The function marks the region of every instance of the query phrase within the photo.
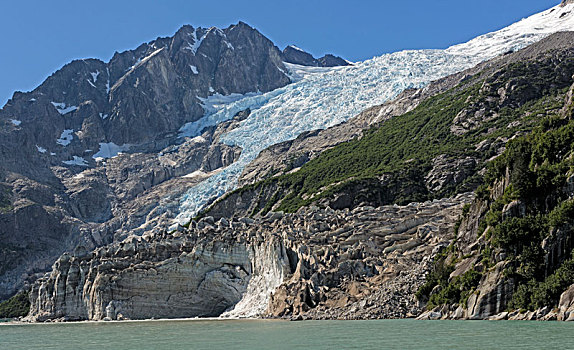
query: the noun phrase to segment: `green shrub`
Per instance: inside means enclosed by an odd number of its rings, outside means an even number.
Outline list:
[[[479,283],[482,277],[482,274],[472,269],[459,276],[452,278],[452,280],[444,286],[441,285],[442,288],[439,293],[433,294],[430,298],[426,308],[430,309],[445,304],[453,304],[457,303],[461,305],[466,305],[468,299]]]
[[[9,299],[1,303],[0,304],[0,319],[13,318],[25,316],[29,313],[30,305],[28,293],[20,293]]]
[[[549,226],[555,227],[563,225],[568,223],[572,223],[574,220],[574,200],[567,200],[562,202],[556,207],[554,209],[549,215]]]
[[[557,306],[559,301],[560,295],[570,286],[574,283],[574,254],[573,258],[566,261],[552,274],[546,278],[543,282],[537,282],[534,278],[520,285],[515,292],[509,305],[509,309],[520,309],[518,308],[533,310],[546,306]]]

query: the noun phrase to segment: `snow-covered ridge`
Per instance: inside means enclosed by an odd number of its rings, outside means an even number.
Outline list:
[[[332,126],[345,121],[371,106],[381,104],[395,97],[406,88],[422,87],[432,81],[474,66],[481,62],[507,52],[520,49],[538,41],[555,32],[574,30],[574,3],[563,7],[558,6],[525,19],[499,31],[480,36],[466,43],[453,46],[445,50],[430,50],[404,51],[385,55],[350,66],[316,71],[294,65],[287,65],[294,82],[289,85],[261,95],[249,96],[232,102],[215,110],[206,107],[206,116],[185,130],[185,135],[191,137],[199,135],[202,125],[212,125],[232,118],[239,111],[250,108],[252,113],[240,126],[221,136],[222,143],[241,147],[243,151],[239,160],[219,173],[208,178],[193,188],[181,199],[178,222],[186,222],[210,201],[235,188],[238,179],[245,166],[255,159],[262,150],[274,144],[293,139],[303,132]]]
[[[455,54],[494,57],[505,52],[518,50],[540,40],[553,33],[564,31],[570,31],[574,30],[574,4],[570,4],[563,6],[559,5],[547,10],[524,19],[498,31],[486,34],[473,39],[468,42],[450,47],[445,52],[451,54]]]

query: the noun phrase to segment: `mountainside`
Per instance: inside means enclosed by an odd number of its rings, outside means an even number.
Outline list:
[[[201,137],[185,138],[180,128],[202,118],[206,110],[217,108],[223,103],[274,90],[291,82],[283,63],[281,51],[256,30],[241,22],[223,30],[216,28],[207,29],[184,26],[172,37],[158,39],[132,50],[115,54],[108,63],[93,59],[74,61],[53,74],[39,87],[28,93],[17,92],[0,111],[0,187],[0,223],[0,300],[14,293],[27,280],[35,279],[34,273],[45,271],[59,255],[78,246],[90,249],[113,241],[115,236],[123,237],[147,221],[148,215],[161,203],[173,201],[177,207],[177,198],[187,188],[200,180],[202,176],[184,176],[208,173],[230,164],[239,157],[241,149],[217,143],[218,136],[226,127],[206,129]],[[159,215],[156,210],[149,218],[155,225]]]
[[[327,128],[345,122],[370,107],[385,103],[406,89],[426,86],[430,82],[474,66],[479,63],[505,53],[516,51],[540,40],[550,34],[574,28],[574,19],[570,4],[563,8],[559,6],[532,16],[499,31],[478,37],[466,43],[453,46],[445,50],[431,50],[405,51],[381,56],[352,66],[331,68],[288,66],[292,77],[299,81],[261,96],[249,97],[229,104],[226,108],[205,117],[212,123],[232,118],[237,111],[249,108],[252,113],[248,119],[222,138],[222,143],[241,147],[243,151],[240,159],[231,166],[212,176],[201,184],[190,189],[184,197],[177,218],[180,223],[186,223],[207,205],[226,193],[236,188],[247,166],[265,149],[275,144],[294,139],[304,132]]]
[[[406,203],[442,197],[475,189],[479,182],[476,173],[494,156],[499,155],[507,140],[520,133],[528,132],[536,123],[532,120],[517,120],[517,116],[527,108],[535,108],[540,111],[551,110],[561,103],[565,92],[560,90],[570,86],[573,71],[570,48],[572,37],[568,34],[552,36],[519,52],[501,57],[444,80],[438,80],[420,93],[407,92],[393,103],[398,104],[393,111],[409,100],[413,110],[403,115],[383,122],[381,126],[362,133],[360,138],[347,137],[348,142],[327,151],[304,165],[305,160],[310,158],[299,150],[289,154],[291,160],[301,164],[285,164],[286,169],[269,170],[274,175],[279,170],[287,173],[238,189],[217,202],[204,213],[216,217],[228,217],[235,214],[244,215],[266,214],[269,210],[296,211],[299,207],[312,204],[326,205],[336,209],[349,208],[365,203],[376,206],[394,203]],[[551,65],[545,69],[560,71],[554,76],[540,76],[538,65]],[[423,101],[417,106],[412,101],[413,96],[423,96],[431,90],[436,95]],[[369,116],[383,116],[387,105],[364,112]],[[337,126],[330,131],[342,136],[341,127]],[[366,117],[360,114],[355,120],[362,120]],[[316,136],[301,135],[306,140]],[[481,72],[470,77],[473,70]],[[560,50],[549,55],[550,50]],[[264,151],[259,157],[267,157]],[[548,98],[552,94],[558,94],[553,98]]]
[[[418,189],[412,184],[419,179],[439,197],[476,188],[484,173],[492,191],[482,186],[475,197],[467,193],[451,198],[424,202],[409,198],[407,207],[389,206],[365,206],[366,199],[343,210],[303,206],[294,215],[271,212],[259,219],[206,217],[170,233],[131,238],[88,254],[84,253],[61,257],[51,275],[40,281],[33,290],[30,320],[150,318],[149,301],[162,305],[162,317],[205,316],[266,316],[296,318],[379,318],[412,317],[421,314],[425,306],[435,309],[421,317],[487,318],[511,306],[530,309],[531,304],[512,304],[513,293],[537,293],[525,288],[522,292],[517,281],[536,276],[544,282],[539,288],[555,288],[551,297],[542,300],[543,306],[555,307],[561,294],[574,282],[568,259],[572,251],[570,232],[571,135],[572,93],[574,86],[574,33],[559,33],[516,53],[492,60],[473,69],[434,84],[437,93],[422,100],[412,111],[394,117],[364,133],[364,137],[333,147],[285,178],[298,175],[309,179],[315,172],[328,175],[348,169],[379,176],[372,179],[394,178],[385,169],[392,165],[405,175],[395,186]],[[542,245],[541,251],[522,250],[520,226],[529,228],[523,233],[533,237],[544,224],[561,228],[548,231],[552,236],[529,240],[533,246]],[[339,194],[389,194],[370,183],[357,192],[357,187],[341,186]],[[473,159],[473,166],[468,169],[449,159]],[[392,149],[377,151],[368,148],[391,145]],[[427,175],[413,175],[420,169],[431,169]],[[451,168],[469,173],[453,175]],[[534,215],[549,212],[547,220]],[[354,175],[362,181],[370,180],[363,175]],[[405,173],[399,166],[411,167],[415,166]],[[464,179],[475,178],[474,186]],[[182,274],[189,279],[181,284]]]
[[[528,309],[566,305],[557,318],[566,318],[572,298],[559,296],[571,285],[570,189],[571,175],[570,124],[574,78],[574,34],[563,30],[574,30],[574,6],[567,2],[505,28],[444,50],[403,51],[346,66],[346,60],[317,59],[292,46],[282,52],[256,30],[241,22],[224,30],[183,27],[171,38],[160,38],[133,51],[116,54],[109,63],[92,60],[71,62],[31,93],[17,93],[0,112],[0,151],[4,160],[0,165],[0,300],[31,287],[29,320],[137,319],[154,317],[261,316],[296,318],[377,318],[414,317],[429,309],[422,318],[486,318],[509,308]],[[43,274],[55,260],[51,273]]]

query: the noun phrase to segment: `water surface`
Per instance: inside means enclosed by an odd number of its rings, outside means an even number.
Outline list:
[[[298,322],[254,320],[204,321],[148,321],[140,322],[88,323],[0,325],[0,349],[124,349],[128,350],[163,349],[339,349],[560,349],[574,348],[574,323],[502,321],[425,321],[403,320],[359,321],[312,321]]]

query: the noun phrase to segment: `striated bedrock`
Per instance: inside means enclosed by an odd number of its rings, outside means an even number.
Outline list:
[[[206,226],[204,230],[193,230],[185,233],[179,232],[169,236],[141,237],[131,237],[120,243],[100,248],[89,254],[64,255],[55,263],[53,272],[34,286],[31,292],[32,309],[29,320],[40,321],[52,319],[73,320],[136,319],[194,317],[211,317],[218,316],[238,303],[247,290],[250,279],[264,273],[273,276],[273,271],[261,271],[267,269],[278,268],[277,275],[281,277],[285,252],[280,240],[269,237],[264,241],[257,242],[256,234],[248,240],[231,236],[229,231],[217,233],[215,227],[204,221],[200,226]],[[273,260],[258,259],[267,256]],[[233,223],[245,227],[243,223]]]
[[[28,321],[130,319],[194,317],[225,317],[344,318],[382,318],[411,316],[421,311],[414,295],[431,266],[432,256],[450,243],[454,236],[452,227],[460,215],[463,205],[473,199],[473,194],[465,194],[452,198],[403,206],[361,207],[352,210],[320,209],[316,207],[302,208],[296,214],[269,213],[266,217],[254,220],[247,218],[215,221],[211,216],[190,223],[189,228],[179,227],[176,231],[129,237],[122,241],[89,252],[80,250],[61,256],[53,266],[53,271],[37,281],[30,293],[31,307]]]

